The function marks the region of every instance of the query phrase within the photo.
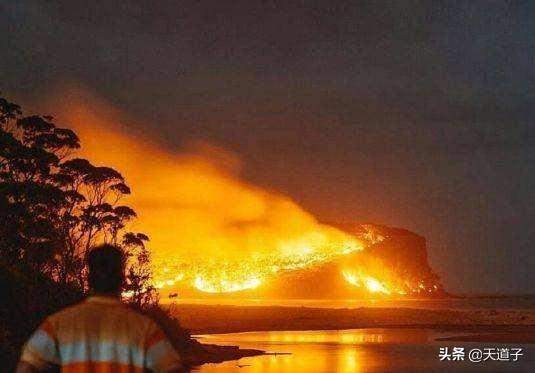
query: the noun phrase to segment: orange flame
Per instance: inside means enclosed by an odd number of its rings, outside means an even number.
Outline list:
[[[96,164],[114,167],[125,176],[134,193],[124,201],[135,209],[139,217],[129,228],[149,235],[155,286],[160,289],[167,288],[186,287],[207,293],[225,293],[258,288],[282,272],[305,268],[336,260],[345,255],[363,250],[364,244],[357,238],[331,226],[323,224],[286,196],[245,182],[239,175],[241,162],[235,155],[215,146],[198,143],[187,151],[167,150],[143,133],[135,131],[126,116],[82,92],[71,91],[69,95],[59,100],[65,105],[58,119],[72,125],[82,140],[81,156],[86,157]],[[352,263],[340,273],[348,283],[376,294],[389,295],[436,291],[437,286],[427,289],[422,283],[414,285],[398,278],[380,263]],[[367,229],[362,238],[366,243],[377,243],[385,238],[372,229]]]
[[[198,144],[193,151],[177,153],[163,150],[161,146],[140,135],[125,135],[126,125],[121,114],[88,97],[82,100],[64,100],[63,119],[74,126],[82,141],[82,155],[96,163],[115,167],[125,176],[133,191],[126,201],[138,212],[139,217],[131,229],[147,233],[150,237],[155,286],[159,288],[170,287],[183,284],[205,292],[230,292],[257,287],[278,272],[301,268],[335,259],[339,256],[363,249],[363,244],[356,238],[328,225],[321,224],[311,215],[286,196],[246,183],[239,176],[239,161],[236,156],[216,147]]]
[[[347,282],[355,286],[359,287],[364,286],[369,292],[374,293],[381,293],[389,295],[391,292],[386,285],[375,278],[374,277],[362,274],[358,274],[352,271],[347,270],[343,270],[342,273]]]

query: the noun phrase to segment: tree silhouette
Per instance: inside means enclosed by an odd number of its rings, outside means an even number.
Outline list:
[[[188,334],[168,312],[157,307],[157,291],[151,284],[150,254],[146,246],[149,237],[142,233],[127,232],[126,228],[129,221],[136,217],[135,211],[120,200],[131,192],[123,176],[113,168],[93,165],[90,161],[76,157],[76,150],[80,148],[80,140],[72,130],[58,127],[51,116],[23,116],[20,106],[0,97],[0,358],[8,372],[14,370],[20,348],[44,317],[82,299],[87,290],[87,272],[85,260],[89,250],[95,243],[106,242],[120,246],[126,254],[126,276],[125,293],[128,301],[156,320],[169,333],[175,347],[194,346]]]
[[[120,204],[121,198],[131,192],[122,175],[113,168],[93,165],[89,160],[73,157],[81,141],[71,129],[57,127],[52,116],[22,116],[21,107],[0,97],[0,252],[1,260],[8,265],[29,268],[47,275],[58,283],[73,285],[85,291],[87,274],[84,263],[89,250],[95,243],[104,241],[122,246],[129,258],[127,291],[133,295],[133,302],[141,305],[154,298],[155,290],[149,284],[151,273],[149,267],[149,255],[144,243],[149,239],[145,234],[125,232],[126,223],[137,216],[132,208]]]
[[[150,239],[142,233],[135,234],[130,232],[124,235],[122,244],[125,249],[130,260],[126,269],[126,283],[125,290],[130,297],[132,303],[138,307],[142,308],[154,302],[157,296],[155,287],[150,282],[152,275],[150,267],[150,255],[144,243]]]

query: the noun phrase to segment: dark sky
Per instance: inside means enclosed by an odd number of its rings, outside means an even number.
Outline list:
[[[430,263],[444,278],[447,288],[453,291],[522,293],[535,291],[535,205],[535,132],[535,3],[526,1],[467,1],[461,2],[403,1],[386,2],[250,1],[215,2],[182,1],[0,1],[0,91],[23,104],[46,98],[51,87],[62,81],[79,82],[105,100],[136,117],[144,129],[171,149],[178,149],[189,139],[206,139],[238,153],[244,158],[246,180],[286,193],[323,220],[364,221],[404,227],[428,237]]]

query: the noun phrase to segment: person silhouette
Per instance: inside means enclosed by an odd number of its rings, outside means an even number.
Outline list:
[[[180,357],[174,349],[162,330],[153,320],[124,304],[120,300],[121,290],[124,280],[124,255],[120,248],[107,244],[96,247],[89,252],[87,261],[90,296],[80,303],[62,310],[46,319],[28,340],[23,348],[17,369],[17,373],[30,372],[42,372],[52,368],[65,372],[99,373],[104,372],[183,372]]]

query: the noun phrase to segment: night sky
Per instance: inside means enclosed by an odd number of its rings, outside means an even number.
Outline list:
[[[208,141],[235,152],[243,159],[245,180],[287,194],[322,220],[372,222],[407,228],[427,237],[431,264],[443,278],[448,291],[534,293],[535,269],[535,135],[533,131],[535,112],[535,2],[475,1],[456,2],[406,1],[385,2],[251,1],[214,2],[180,1],[143,2],[137,1],[0,1],[0,92],[30,110],[32,104],[49,98],[51,89],[64,82],[77,84],[135,119],[130,130],[148,134],[172,151],[178,151],[190,140]]]

